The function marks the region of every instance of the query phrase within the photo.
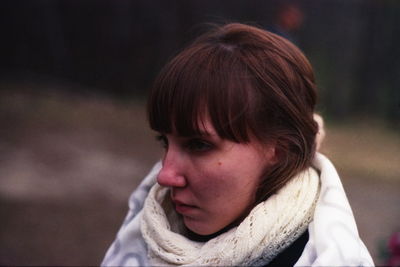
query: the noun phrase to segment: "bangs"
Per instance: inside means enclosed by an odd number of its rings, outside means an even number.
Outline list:
[[[150,127],[154,130],[163,133],[175,132],[181,136],[192,136],[201,135],[205,120],[209,119],[217,134],[222,138],[237,142],[249,142],[248,128],[250,107],[250,92],[249,88],[252,84],[250,76],[246,67],[239,59],[234,50],[229,47],[204,44],[190,47],[182,52],[166,65],[157,78],[149,96],[147,110]]]

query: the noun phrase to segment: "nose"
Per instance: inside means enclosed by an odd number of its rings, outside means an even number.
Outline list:
[[[184,168],[182,164],[183,164],[183,160],[181,155],[177,152],[170,149],[169,148],[164,157],[162,164],[163,165],[157,177],[157,181],[160,185],[168,187],[186,187],[186,181],[185,177],[183,173]]]

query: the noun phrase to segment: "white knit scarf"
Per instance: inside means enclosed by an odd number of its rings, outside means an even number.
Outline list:
[[[163,207],[163,202],[168,199],[168,189],[157,184],[153,186],[144,205],[141,231],[148,248],[149,258],[151,265],[211,265],[215,266],[248,265],[265,265],[296,240],[306,229],[312,218],[319,191],[319,176],[314,169],[310,168],[296,176],[275,194],[263,202],[254,207],[249,214],[239,225],[220,235],[206,242],[194,242],[178,232],[176,224],[182,223],[177,219],[169,220]]]

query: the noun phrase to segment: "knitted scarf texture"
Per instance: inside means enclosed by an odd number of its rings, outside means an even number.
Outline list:
[[[148,259],[152,265],[190,265],[194,266],[203,265],[221,266],[242,265],[261,266],[267,264],[282,251],[295,241],[307,228],[313,217],[314,211],[320,188],[319,175],[313,168],[309,168],[296,176],[275,194],[263,202],[254,207],[246,218],[237,226],[206,242],[199,242],[191,240],[184,235],[182,229],[182,221],[173,209],[166,208],[171,205],[169,198],[169,189],[156,184],[151,189],[143,207],[143,216],[141,222],[141,232],[148,248]]]

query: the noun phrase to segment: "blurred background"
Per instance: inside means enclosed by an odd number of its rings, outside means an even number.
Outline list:
[[[359,0],[243,1],[223,0],[215,1],[173,0],[169,1],[121,0],[71,1],[53,0],[17,1],[6,0],[0,2],[0,253],[0,265],[98,265],[115,236],[127,211],[127,200],[131,192],[162,153],[153,134],[148,128],[144,109],[146,95],[153,79],[164,64],[197,35],[208,29],[207,23],[241,22],[259,26],[284,36],[299,46],[310,60],[315,69],[320,95],[318,111],[325,118],[327,135],[322,150],[335,163],[341,176],[359,227],[360,234],[378,265],[387,264],[391,257],[388,242],[391,235],[400,230],[400,140],[399,136],[400,102],[400,2],[395,0]]]

